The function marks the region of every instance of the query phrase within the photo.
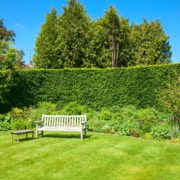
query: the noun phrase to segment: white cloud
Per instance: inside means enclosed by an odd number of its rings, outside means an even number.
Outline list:
[[[17,22],[15,22],[14,25],[15,27],[23,31],[25,31],[25,25]]]

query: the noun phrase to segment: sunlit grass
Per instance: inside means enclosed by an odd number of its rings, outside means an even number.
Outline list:
[[[21,140],[19,143],[15,141],[11,142],[11,136],[9,132],[0,132],[0,179],[19,179],[63,179],[71,180],[78,179],[100,179],[104,180],[115,179],[134,179],[132,180],[141,179],[143,180],[148,179],[158,179],[176,180],[180,179],[180,144],[174,144],[167,142],[161,142],[150,140],[145,140],[129,137],[122,137],[117,135],[113,135],[93,133],[87,133],[91,136],[81,141],[78,133],[50,133],[52,132],[45,133],[44,137],[38,139],[28,140]]]

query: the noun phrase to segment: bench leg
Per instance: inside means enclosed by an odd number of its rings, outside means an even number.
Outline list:
[[[19,143],[19,133],[17,136],[17,140]]]
[[[83,139],[83,130],[81,130],[81,139]]]
[[[84,129],[84,135],[86,138],[86,129]]]
[[[44,131],[41,131],[41,135],[43,136],[44,135]]]
[[[38,130],[36,130],[36,138],[38,138]]]

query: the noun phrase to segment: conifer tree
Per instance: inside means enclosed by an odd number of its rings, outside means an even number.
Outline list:
[[[131,61],[129,61],[129,65],[133,65],[144,64],[144,65],[155,64],[167,63],[171,62],[171,47],[169,44],[169,38],[165,33],[160,22],[161,21],[157,21],[147,22],[145,19],[143,23],[139,25],[133,24],[131,28],[131,45],[129,48],[129,52],[131,55]]]
[[[87,15],[82,5],[77,2],[77,0],[69,0],[67,6],[68,7],[63,7],[64,11],[62,15],[59,17],[58,22],[58,38],[56,42],[58,43],[57,49],[60,54],[58,61],[62,68],[63,67],[84,67],[86,66],[87,56],[87,50],[91,36],[90,35],[90,29],[91,21],[89,17]]]
[[[96,22],[96,35],[95,35],[93,40],[94,46],[97,50],[97,60],[98,59],[100,59],[100,63],[102,63],[102,67],[114,67],[123,66],[126,62],[124,59],[127,57],[125,53],[126,53],[125,49],[127,49],[128,39],[130,29],[128,20],[122,18],[121,19],[116,10],[113,6],[110,6],[106,13],[104,17],[100,19]],[[98,53],[98,52],[102,52],[100,53]]]
[[[36,67],[41,68],[59,68],[58,64],[58,60],[57,62],[59,56],[58,52],[56,50],[57,29],[57,11],[54,9],[52,9],[50,13],[46,15],[46,21],[42,26],[39,34],[36,40],[35,49],[35,54],[33,58],[33,62],[34,62]]]

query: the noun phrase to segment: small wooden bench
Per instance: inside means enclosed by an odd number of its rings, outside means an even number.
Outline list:
[[[86,115],[42,115],[42,117],[41,121],[36,121],[36,137],[38,138],[39,131],[41,131],[42,136],[43,134],[43,132],[46,131],[75,131],[80,132],[80,136],[82,140],[83,138],[83,131],[85,136],[86,136],[86,124],[87,120]],[[41,126],[38,125],[41,123]]]
[[[21,130],[13,131],[11,132],[12,138],[12,142],[14,140],[13,137],[13,135],[16,135],[17,137],[17,141],[19,141],[19,135],[26,134],[26,140],[28,138],[28,134],[31,133],[32,134],[32,138],[34,138],[34,130],[31,130],[27,129],[25,130]]]

